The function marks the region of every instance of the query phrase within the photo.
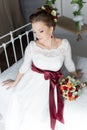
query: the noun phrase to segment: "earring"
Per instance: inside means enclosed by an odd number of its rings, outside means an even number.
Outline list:
[[[53,38],[54,37],[52,33],[51,38]]]

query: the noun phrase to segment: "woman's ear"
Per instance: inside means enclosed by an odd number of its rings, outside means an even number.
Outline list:
[[[53,25],[51,28],[51,29],[53,33],[54,28]]]
[[[50,30],[51,34],[53,34],[53,30],[54,30],[53,26],[49,28],[51,29]]]

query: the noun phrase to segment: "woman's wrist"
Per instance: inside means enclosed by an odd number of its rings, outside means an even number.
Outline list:
[[[77,77],[77,72],[75,71],[73,72],[71,72],[71,76],[73,77]]]
[[[17,84],[16,79],[14,82],[14,86],[18,85]]]
[[[78,78],[82,77],[83,73],[82,70],[79,69],[73,72],[71,72],[71,75],[76,78]]]

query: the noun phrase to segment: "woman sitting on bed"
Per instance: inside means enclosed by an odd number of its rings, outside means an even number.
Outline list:
[[[38,9],[36,13],[32,14],[30,17],[30,23],[31,21],[33,31],[37,38],[37,40],[35,41],[31,41],[31,42],[26,48],[25,52],[24,61],[15,80],[16,81],[10,80],[4,81],[3,84],[8,86],[8,88],[13,87],[15,87],[14,92],[11,99],[8,110],[5,126],[5,130],[54,130],[54,129],[58,130],[58,124],[57,126],[58,121],[62,123],[64,123],[63,111],[64,107],[64,103],[61,97],[61,95],[57,84],[62,75],[61,73],[61,69],[64,62],[64,64],[68,71],[76,77],[78,77],[82,74],[77,72],[75,69],[75,66],[72,60],[71,52],[71,48],[68,40],[66,39],[61,39],[54,36],[53,33],[58,17],[56,12],[53,8],[46,5],[45,5]],[[55,99],[56,98],[57,102],[55,105]],[[58,95],[54,97],[54,93]],[[56,109],[58,106],[58,110]]]

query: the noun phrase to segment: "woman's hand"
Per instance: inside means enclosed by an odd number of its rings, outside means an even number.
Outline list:
[[[83,75],[83,73],[81,69],[77,69],[79,70],[76,70],[77,76],[77,78],[81,78]]]
[[[10,80],[3,81],[2,84],[4,87],[5,85],[8,90],[10,87],[14,87],[16,84],[15,85],[15,80],[9,79]]]
[[[81,69],[77,69],[76,71],[71,73],[72,76],[76,78],[81,78],[83,74],[82,70]]]
[[[20,73],[20,71],[17,75],[16,79],[14,80],[10,79],[2,82],[2,84],[4,87],[5,85],[8,90],[11,86],[12,87],[16,86],[21,79],[23,77],[24,73]]]

